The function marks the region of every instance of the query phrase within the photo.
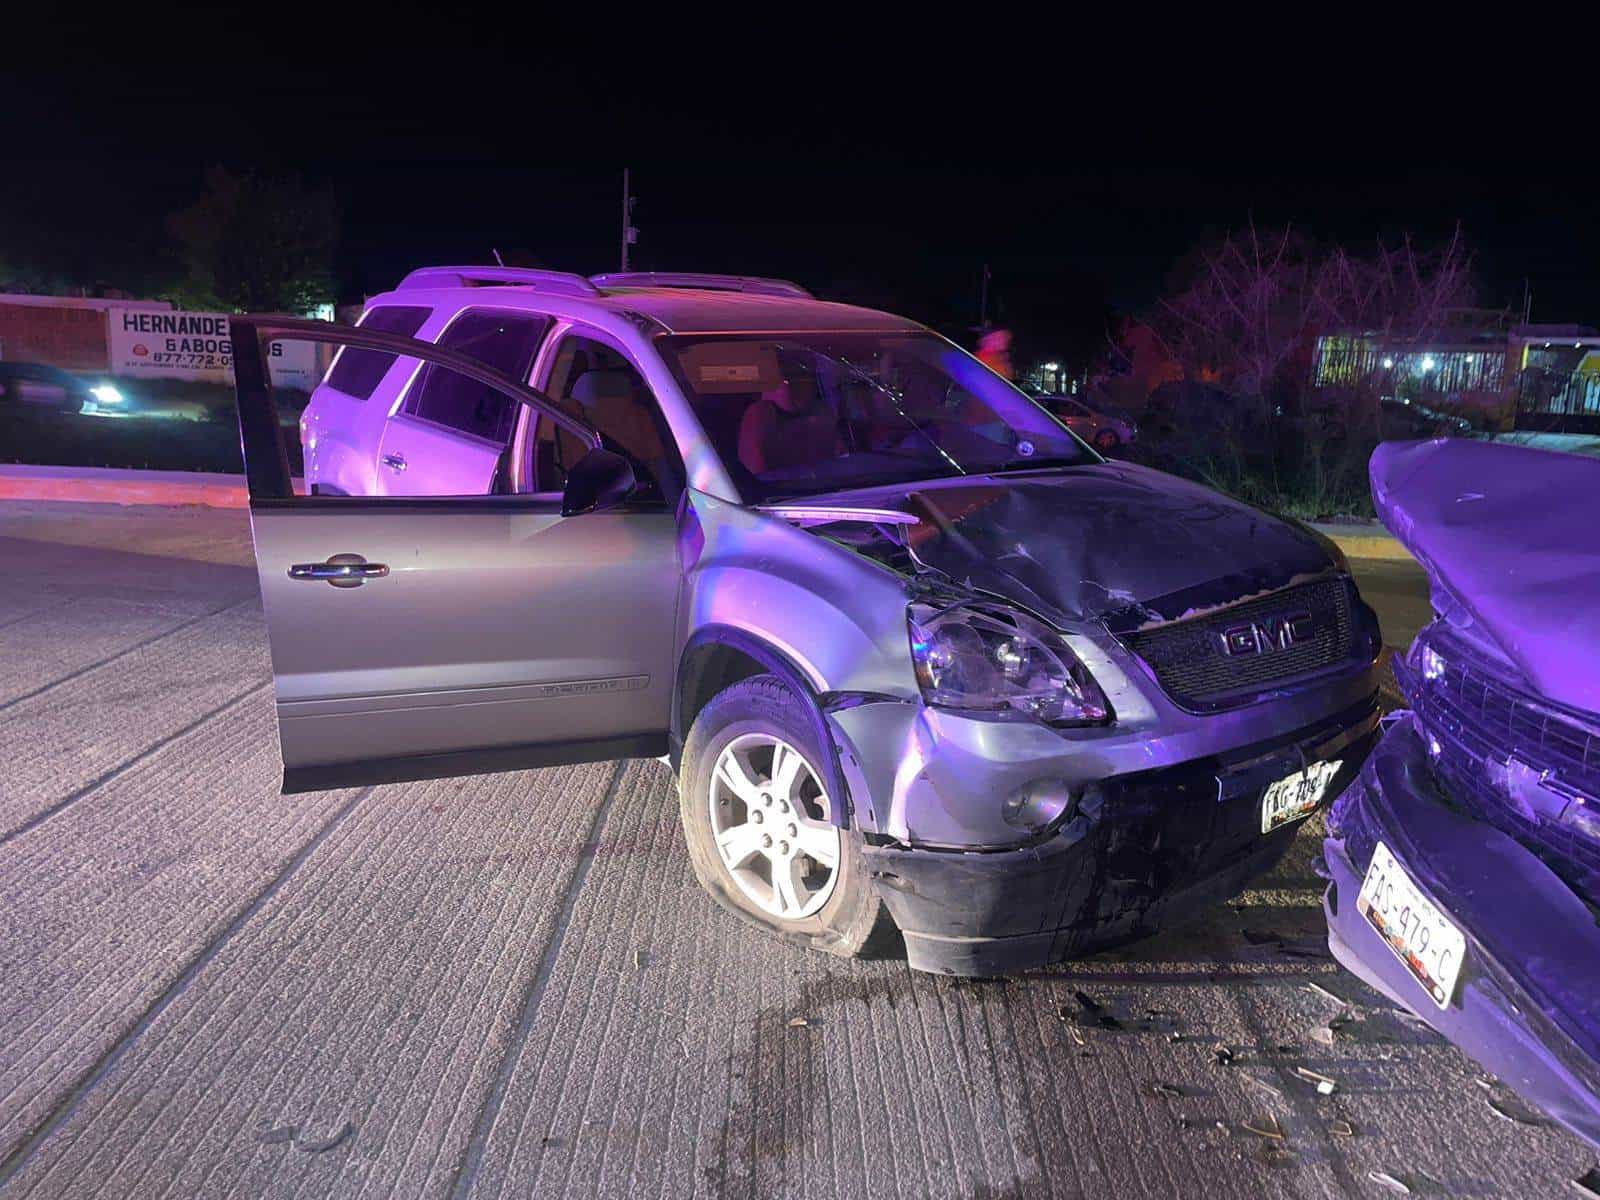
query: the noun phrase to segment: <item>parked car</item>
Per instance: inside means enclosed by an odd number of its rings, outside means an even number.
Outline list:
[[[1370,462],[1374,501],[1382,518],[1428,571],[1437,618],[1420,632],[1394,673],[1411,709],[1397,715],[1359,779],[1332,808],[1324,855],[1330,879],[1325,899],[1331,949],[1343,965],[1428,1023],[1564,1126],[1600,1147],[1600,741],[1600,541],[1591,506],[1600,489],[1600,460],[1469,440],[1381,444]]]
[[[699,881],[732,914],[819,950],[855,955],[897,925],[914,968],[972,976],[1015,972],[1141,935],[1237,890],[1280,860],[1301,822],[1355,775],[1376,732],[1378,628],[1336,548],[1320,535],[1176,478],[1099,457],[1017,389],[914,321],[817,299],[785,282],[696,275],[579,276],[502,268],[428,268],[371,302],[357,329],[269,317],[235,319],[233,337],[255,543],[272,649],[286,790],[296,790],[634,756],[668,756],[677,773],[681,821]],[[343,346],[300,420],[309,495],[294,491],[264,363],[274,344],[299,338]]]
[[[1384,397],[1381,402],[1380,417],[1380,431],[1384,438],[1397,440],[1435,437],[1470,436],[1475,430],[1470,419],[1458,414],[1444,412],[1407,399]]]
[[[0,404],[25,409],[71,413],[121,412],[126,406],[127,398],[123,390],[109,378],[81,376],[48,364],[28,362],[0,362]]]
[[[1036,392],[1035,398],[1055,415],[1075,433],[1104,454],[1109,454],[1134,441],[1137,436],[1137,425],[1132,419],[1090,405],[1071,396]]]

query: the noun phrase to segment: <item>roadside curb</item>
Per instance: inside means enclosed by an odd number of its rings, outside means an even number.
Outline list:
[[[239,509],[249,506],[243,475],[173,471],[17,465],[0,465],[0,500],[64,501],[122,505],[185,506]]]
[[[1347,557],[1370,560],[1413,561],[1413,557],[1400,541],[1380,525],[1373,523],[1316,523],[1311,526],[1335,542]]]

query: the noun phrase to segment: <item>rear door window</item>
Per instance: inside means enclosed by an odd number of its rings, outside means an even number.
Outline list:
[[[329,386],[354,399],[364,401],[370,397],[395,360],[393,355],[348,346],[342,350],[326,381]],[[361,328],[411,337],[415,335],[431,314],[431,309],[417,306],[380,306],[369,310],[358,323]]]
[[[403,411],[417,418],[503,446],[508,442],[515,423],[517,404],[494,389],[455,372],[425,364],[406,396]],[[525,381],[549,323],[548,318],[528,314],[467,310],[457,317],[437,340],[438,345],[468,355],[520,381]]]

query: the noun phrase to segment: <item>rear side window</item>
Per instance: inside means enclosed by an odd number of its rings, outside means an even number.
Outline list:
[[[501,445],[508,443],[516,419],[516,403],[494,390],[455,372],[427,364],[416,379],[405,401],[405,413]],[[517,380],[525,382],[549,322],[543,317],[499,312],[467,311],[460,315],[438,339],[437,345],[471,356]]]
[[[328,385],[357,400],[368,400],[396,358],[391,354],[345,346],[325,381]],[[383,306],[369,310],[358,323],[362,329],[413,337],[432,313],[427,307],[403,306]]]

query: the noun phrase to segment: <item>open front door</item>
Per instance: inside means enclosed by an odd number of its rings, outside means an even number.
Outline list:
[[[398,335],[291,319],[246,317],[231,322],[239,409],[257,561],[271,646],[286,791],[504,770],[557,763],[665,753],[680,572],[674,512],[649,496],[630,497],[601,510],[564,516],[562,497],[546,493],[431,494],[428,462],[412,463],[408,496],[307,495],[293,488],[290,462],[301,458],[292,406],[314,391],[311,380],[288,381],[268,364],[311,358],[277,352],[273,347],[303,341],[321,348],[319,363],[336,347],[412,360],[459,376],[453,395],[479,415],[506,407],[491,423],[511,448],[518,424],[538,417],[599,450],[601,435],[526,386],[470,357]],[[328,437],[337,412],[300,424]],[[459,476],[440,463],[441,488]]]

